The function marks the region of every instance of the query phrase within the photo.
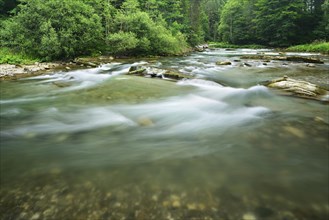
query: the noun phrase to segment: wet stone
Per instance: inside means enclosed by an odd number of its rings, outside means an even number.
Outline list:
[[[247,213],[242,216],[242,220],[257,220],[256,216],[254,214],[250,213]]]
[[[31,218],[31,220],[36,220],[40,219],[40,213],[35,213]]]

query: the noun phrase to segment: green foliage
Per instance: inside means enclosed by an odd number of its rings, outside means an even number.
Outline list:
[[[207,22],[202,24],[208,26],[205,30],[205,40],[208,41],[215,41],[219,40],[219,37],[217,28],[219,25],[222,10],[227,0],[205,0],[202,9],[204,14],[205,13],[207,17]]]
[[[28,54],[32,54],[47,59],[68,58],[83,54],[89,54],[100,46],[102,39],[103,28],[101,24],[101,20],[92,7],[78,0],[50,0],[46,1],[38,0],[24,0],[20,6],[17,15],[3,23],[5,31],[0,34],[1,45],[18,49]]]
[[[253,0],[231,0],[225,5],[222,11],[220,23],[219,27],[219,31],[221,35],[221,39],[225,42],[236,44],[246,44],[253,41],[255,38],[254,29],[252,25],[251,21],[253,17],[253,10],[250,9],[253,7]]]
[[[123,55],[167,55],[180,54],[189,46],[193,46],[208,41],[215,41],[228,42],[225,44],[219,42],[216,46],[233,48],[232,44],[250,48],[258,48],[258,44],[273,46],[286,46],[311,42],[315,40],[329,40],[329,0],[179,0],[39,0],[0,0],[0,47],[7,47],[23,53],[40,57],[44,60],[61,59],[71,58],[76,56],[105,53]]]
[[[108,40],[110,51],[117,54],[123,54],[127,55],[136,54],[151,54],[170,55],[180,53],[184,50],[187,45],[183,35],[179,32],[176,32],[174,36],[171,31],[165,27],[165,22],[160,20],[155,22],[147,13],[140,10],[136,0],[128,0],[122,4],[122,9],[117,12],[113,21],[112,34],[109,35]]]
[[[256,8],[255,12],[256,16],[254,22],[255,28],[256,26],[259,41],[268,44],[272,46],[287,46],[299,41],[298,40],[299,36],[298,23],[302,16],[303,0],[270,0],[258,0],[256,4]]]
[[[329,0],[325,0],[323,4],[322,5],[323,16],[322,20],[319,24],[318,29],[315,31],[319,34],[318,38],[323,39],[329,40]]]
[[[228,0],[221,12],[221,18],[219,28],[218,28],[222,41],[237,44],[248,44],[253,43],[283,47],[295,44],[314,41],[316,39],[328,39],[329,35],[329,16],[329,5],[328,0]]]
[[[223,42],[210,42],[208,43],[210,48],[240,48],[257,49],[261,49],[266,48],[266,46],[255,44],[241,45],[231,44]]]
[[[111,34],[108,39],[110,44],[109,47],[111,52],[118,54],[120,53],[124,53],[130,50],[132,50],[136,48],[139,42],[140,41],[136,38],[136,34],[131,32],[126,32],[120,31],[117,33]]]
[[[322,53],[329,54],[329,42],[315,42],[311,44],[308,44],[292,46],[286,49],[288,51],[305,52],[317,52]]]
[[[0,17],[3,16],[7,16],[12,12],[10,11],[14,10],[18,3],[18,0],[0,0]]]
[[[32,64],[36,62],[40,62],[40,60],[36,58],[29,56],[20,52],[13,52],[15,51],[8,49],[10,48],[0,48],[0,64]]]

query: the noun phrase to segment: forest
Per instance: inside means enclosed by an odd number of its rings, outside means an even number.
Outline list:
[[[329,41],[329,0],[180,0],[39,0],[0,0],[0,47],[48,60],[65,59],[83,55],[107,54],[122,55],[176,55],[184,53],[191,47],[206,42],[223,42],[238,45],[256,44],[271,47],[285,47],[317,41]]]

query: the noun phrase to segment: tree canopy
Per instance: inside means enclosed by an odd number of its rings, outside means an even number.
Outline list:
[[[0,46],[10,48],[46,59],[63,59],[100,52],[104,53],[126,55],[170,55],[179,54],[187,48],[208,41],[222,41],[235,44],[259,44],[277,47],[311,42],[317,40],[329,41],[329,0],[183,0],[179,1],[175,0],[0,0]]]
[[[328,0],[241,0],[228,0],[222,11],[219,29],[221,40],[231,43],[240,44],[251,43],[255,43],[272,46],[287,46],[295,44],[310,42],[316,40],[328,40],[328,25],[329,21],[328,16]]]

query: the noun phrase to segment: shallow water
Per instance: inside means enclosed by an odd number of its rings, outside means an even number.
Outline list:
[[[263,81],[286,75],[328,86],[328,57],[321,57],[327,63],[310,68],[304,64],[273,62],[263,65],[261,61],[239,61],[240,55],[262,53],[275,54],[269,50],[210,50],[185,57],[165,58],[146,62],[142,60],[136,62],[120,61],[92,69],[57,73],[13,81],[0,82],[1,90],[0,111],[1,164],[0,219],[199,219],[327,219],[329,210],[328,197],[328,149],[329,115],[328,106],[320,102],[279,95],[275,92],[257,84]],[[151,79],[124,75],[131,66],[142,63],[152,66],[171,69],[195,76],[194,80],[183,80],[176,83],[158,79]],[[214,63],[219,60],[229,60],[233,62],[233,66],[218,66]],[[252,67],[240,66],[244,62],[248,62]]]

